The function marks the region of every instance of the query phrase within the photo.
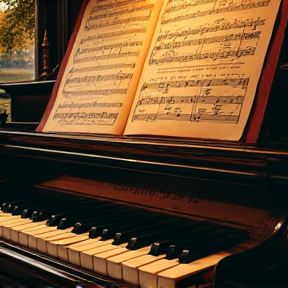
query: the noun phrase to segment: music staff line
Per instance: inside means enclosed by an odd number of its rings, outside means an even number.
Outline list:
[[[197,65],[185,66],[185,69],[194,68],[210,67],[213,66],[224,66],[228,64],[218,63],[212,63],[210,64],[211,63],[207,64]],[[158,71],[175,70],[183,69],[183,67],[179,66],[173,66],[175,67],[171,67],[159,68]],[[245,64],[245,62],[234,62],[232,63],[230,64],[232,65],[236,65],[234,66],[241,65]]]
[[[173,2],[175,1],[173,0],[169,0],[165,12],[166,14],[176,12],[180,10],[187,9],[185,8],[196,6],[202,5],[204,4],[215,3],[215,0],[195,0],[192,2],[179,5],[175,5]]]
[[[158,65],[167,63],[178,62],[191,62],[197,60],[203,60],[210,59],[214,60],[232,58],[240,58],[244,56],[251,56],[255,55],[256,47],[247,46],[249,47],[242,49],[238,49],[216,52],[211,52],[195,53],[190,55],[170,56],[172,55],[165,56],[159,59],[153,58],[155,56],[153,55],[152,54],[149,62],[149,65]]]
[[[83,112],[66,112],[68,113],[62,112],[56,112],[53,116],[53,120],[62,119],[116,119],[119,113],[100,112],[87,112],[89,113]]]
[[[147,29],[145,28],[143,28],[139,27],[141,28],[136,28],[128,30],[121,30],[112,32],[104,33],[96,34],[98,35],[88,36],[88,37],[81,40],[80,44],[83,44],[89,41],[91,41],[103,39],[107,39],[111,40],[111,38],[116,38],[121,37],[127,35],[134,34],[132,35],[142,34],[146,33]]]
[[[104,28],[118,25],[129,24],[127,23],[132,24],[132,22],[137,22],[142,23],[149,20],[150,16],[151,15],[146,16],[143,16],[131,17],[124,19],[109,21],[108,21],[104,23],[94,24],[90,24],[90,21],[87,21],[84,30],[87,31],[95,29]]]
[[[270,0],[262,0],[264,1],[255,2],[251,2],[247,4],[239,4],[235,6],[224,7],[220,8],[214,8],[210,10],[202,11],[198,11],[194,13],[190,13],[185,15],[178,16],[167,20],[164,19],[165,13],[164,14],[163,19],[161,22],[162,25],[169,24],[177,22],[184,21],[206,16],[218,14],[223,13],[237,12],[238,11],[247,10],[257,8],[264,7],[269,5]],[[182,9],[178,9],[180,10],[184,9],[183,10],[188,7],[183,8],[185,7],[182,4]]]
[[[145,11],[151,11],[154,7],[154,5],[153,4],[150,4],[146,5],[138,7],[127,8],[119,11],[115,11],[103,14],[100,14],[93,16],[93,10],[87,21],[96,20],[100,20],[108,18],[122,16],[127,14],[131,14],[136,12]]]
[[[227,124],[237,124],[239,120],[239,115],[234,115],[224,114],[226,115],[203,113],[205,112],[201,113],[197,113],[185,114],[186,113],[180,114],[182,113],[175,114],[159,113],[135,114],[132,119],[132,122],[136,121],[155,122],[158,120],[167,121],[173,121],[194,122],[215,122],[219,123],[219,122]]]
[[[233,41],[246,40],[259,39],[260,37],[261,31],[256,31],[258,32],[246,33],[229,34],[211,37],[200,38],[191,40],[181,41],[175,41],[167,43],[162,43],[154,47],[154,50],[160,50],[177,49],[183,47],[196,46],[200,45],[204,45],[218,43],[223,43]]]
[[[79,83],[93,83],[99,81],[115,81],[120,80],[118,81],[127,80],[131,80],[133,76],[133,74],[131,73],[119,73],[115,74],[105,75],[90,76],[80,77],[70,78],[66,80],[65,85]]]
[[[62,93],[67,99],[68,95],[75,96],[95,96],[97,95],[102,96],[115,95],[113,94],[125,95],[127,94],[127,90],[126,88],[120,89],[122,88],[116,89],[100,89],[90,90],[92,89],[86,90],[66,90],[66,89],[65,85]]]
[[[107,108],[119,108],[123,106],[123,103],[119,102],[103,102],[93,101],[91,102],[67,102],[61,103],[58,105],[57,112],[59,108],[60,109],[70,108],[68,109],[75,108],[81,109],[84,108],[92,108],[96,107]]]
[[[107,50],[120,49],[129,47],[133,47],[142,46],[143,42],[141,41],[134,41],[132,42],[127,42],[115,43],[108,45],[104,45],[96,47],[90,48],[79,48],[76,54],[78,55],[83,54],[103,51]]]
[[[77,59],[77,55],[75,55],[75,57],[73,60],[73,64],[83,63],[88,62],[93,62],[107,60],[122,58],[131,57],[137,57],[140,55],[140,51],[129,51],[127,52],[113,53],[106,55],[96,56],[80,58]]]
[[[252,30],[256,30],[258,25],[259,26],[264,26],[266,22],[266,20],[267,19],[258,17],[257,20],[249,19],[245,21],[235,19],[234,22],[226,22],[219,24],[217,23],[216,25],[212,24],[211,26],[202,27],[198,27],[193,29],[186,29],[180,32],[165,33],[165,34],[158,36],[157,41],[166,40],[173,40],[176,38],[182,37],[184,38],[189,36],[202,35],[206,34],[207,33],[214,33],[220,31],[225,31],[233,29],[242,29],[247,27],[249,28],[253,27]]]
[[[132,69],[136,67],[136,64],[134,63],[118,63],[120,64],[107,65],[103,65],[87,67],[81,67],[75,68],[75,66],[70,70],[69,74],[79,73],[83,73],[96,71],[111,70],[113,69],[132,68]]]
[[[146,0],[125,0],[127,1],[115,2],[113,4],[109,3],[106,5],[99,5],[95,7],[92,9],[92,13],[98,12],[101,11],[112,10],[116,8],[120,8],[124,6],[126,6],[130,4],[135,4],[143,2],[146,2]]]
[[[110,113],[106,112],[94,113],[82,113],[77,112],[75,113],[57,113],[53,116],[53,120],[58,122],[56,123],[61,126],[66,125],[70,125],[68,126],[75,125],[90,126],[94,125],[109,126],[113,126],[118,117],[118,113]]]
[[[157,97],[144,97],[141,99],[137,101],[136,108],[140,106],[147,105],[156,105],[179,104],[184,105],[187,104],[211,104],[215,105],[234,104],[243,104],[244,98],[244,96],[221,96],[223,95],[215,96],[202,96],[196,95],[194,96],[179,96]],[[166,110],[169,108],[163,108]]]
[[[242,86],[242,88],[246,88],[247,87],[249,82],[249,78],[216,78],[212,79],[206,78],[207,79],[191,80],[182,80],[159,82],[161,83],[153,82],[145,82],[142,87],[141,90],[142,91],[149,89],[167,90],[171,88],[192,87],[202,87],[225,86],[229,86],[233,87]]]

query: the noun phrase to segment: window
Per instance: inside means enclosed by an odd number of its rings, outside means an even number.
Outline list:
[[[38,80],[42,80],[40,76],[43,71],[42,52],[42,45],[45,31],[47,31],[49,46],[49,66],[51,71],[60,64],[63,58],[81,6],[83,0],[0,0],[0,83]]]
[[[69,41],[71,35],[82,4],[82,0],[0,0],[0,114],[7,113],[9,116],[7,122],[35,122],[40,121],[48,102],[52,88],[53,82],[57,78],[58,69],[65,54]],[[48,73],[44,73],[43,50],[43,44],[45,32],[48,38],[48,64],[49,66]],[[48,74],[47,78],[42,76]]]
[[[35,0],[0,0],[0,83],[26,81],[35,79]]]

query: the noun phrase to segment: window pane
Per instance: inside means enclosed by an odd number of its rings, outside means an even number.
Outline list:
[[[0,83],[26,81],[35,79],[35,61],[34,57],[35,51],[35,0],[0,0]]]

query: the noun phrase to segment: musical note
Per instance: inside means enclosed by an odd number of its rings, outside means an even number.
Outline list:
[[[198,17],[202,17],[211,15],[227,13],[258,8],[260,7],[264,7],[269,5],[270,0],[257,0],[259,1],[255,1],[244,4],[242,2],[237,4],[230,3],[228,4],[230,5],[221,7],[221,5],[220,4],[217,8],[216,6],[212,6],[210,10],[203,10],[205,11],[198,10],[197,12],[193,13],[183,14],[180,16],[178,16],[170,18],[168,14],[173,12],[177,10],[174,9],[180,10],[184,10],[187,8],[187,4],[183,4],[179,6],[176,8],[170,9],[166,10],[164,15],[168,15],[167,19],[166,21],[164,16],[163,19],[164,18],[161,22],[162,25],[174,23],[175,22],[186,21],[190,19],[194,19]],[[209,2],[213,4],[216,2],[214,1]],[[203,1],[202,4],[204,3]]]
[[[187,80],[165,81],[160,82],[162,83],[153,82],[145,83],[142,87],[141,91],[157,89],[159,91],[166,91],[170,89],[176,89],[186,87],[209,87],[220,86],[225,85],[233,87],[237,87],[239,86],[244,88],[247,87],[247,86],[249,82],[249,78],[224,78],[226,79],[217,78],[211,79],[213,78],[206,78],[208,79],[196,80]],[[212,91],[208,89],[207,89],[204,91]]]

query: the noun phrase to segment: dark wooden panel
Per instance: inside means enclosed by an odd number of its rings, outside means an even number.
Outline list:
[[[11,98],[13,98],[12,114],[12,121],[21,122],[38,122],[40,121],[45,110],[50,97],[50,95],[38,95],[22,97],[22,95],[17,96]]]
[[[0,85],[0,88],[5,90],[11,97],[12,104],[11,111],[11,120],[14,122],[39,122],[43,115],[49,100],[55,81],[39,81],[4,84]]]

